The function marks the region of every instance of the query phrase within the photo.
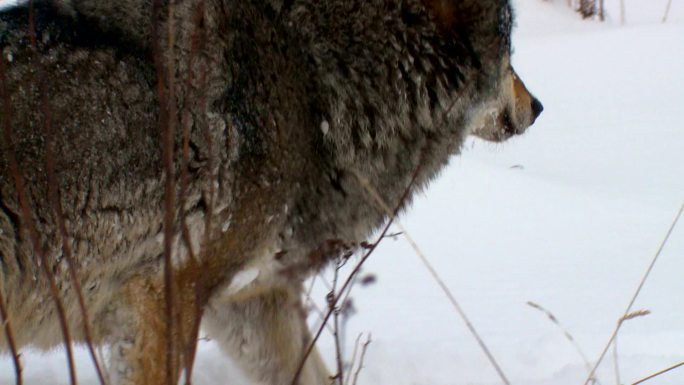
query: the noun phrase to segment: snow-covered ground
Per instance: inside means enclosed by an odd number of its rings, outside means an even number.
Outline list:
[[[401,221],[451,289],[514,385],[582,385],[588,373],[581,357],[556,325],[525,303],[531,300],[551,310],[592,362],[605,345],[684,199],[684,0],[673,0],[669,22],[660,23],[668,0],[626,0],[627,24],[620,27],[618,0],[607,0],[608,20],[605,24],[580,20],[564,6],[565,1],[517,0],[518,25],[514,39],[514,65],[526,84],[543,102],[546,110],[526,135],[498,146],[473,139]],[[347,323],[347,354],[358,332],[373,334],[359,383],[370,385],[492,385],[501,383],[475,341],[405,240],[385,240],[364,268],[377,276],[377,284],[355,288],[353,295],[357,313]],[[620,333],[618,354],[622,383],[628,384],[684,359],[684,221],[675,229],[634,307],[651,311],[650,315],[626,322]],[[27,384],[68,384],[63,351],[48,353],[24,352],[25,378]],[[202,342],[196,368],[196,384],[246,384],[211,342]],[[81,384],[97,384],[85,351],[77,351]],[[684,385],[684,367],[647,382],[651,385]],[[615,384],[612,352],[597,372],[602,384]],[[11,360],[0,358],[0,385],[13,383]],[[333,367],[333,341],[326,335],[319,347]],[[313,296],[323,299],[326,289],[318,284]]]

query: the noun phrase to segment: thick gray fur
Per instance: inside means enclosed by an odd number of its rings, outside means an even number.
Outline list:
[[[265,304],[231,303],[219,311],[222,293],[237,273],[257,265],[259,287],[286,287],[297,294],[300,281],[339,251],[330,241],[354,248],[388,219],[386,213],[370,196],[366,180],[390,207],[409,205],[411,195],[423,188],[458,153],[465,137],[489,117],[489,106],[500,107],[496,114],[512,113],[505,83],[512,72],[509,64],[511,13],[508,1],[336,0],[253,1],[207,0],[198,26],[197,1],[179,1],[170,20],[165,3],[156,21],[159,40],[154,41],[152,3],[144,0],[110,1],[76,0],[56,3],[35,2],[36,51],[31,46],[26,6],[0,14],[0,40],[4,65],[1,120],[14,132],[10,143],[3,135],[0,162],[0,285],[19,345],[53,346],[63,342],[48,285],[26,227],[10,167],[10,153],[17,158],[38,235],[56,277],[75,339],[82,340],[81,317],[62,253],[62,240],[49,199],[45,159],[47,142],[55,148],[55,168],[68,237],[93,323],[97,342],[116,344],[130,337],[117,329],[129,317],[122,289],[136,277],[162,278],[164,187],[161,131],[169,110],[175,123],[175,180],[188,175],[183,209],[176,215],[174,262],[181,268],[188,260],[187,246],[180,239],[180,217],[187,218],[195,254],[221,270],[206,290],[210,329],[249,324],[250,315]],[[167,69],[175,69],[174,107],[160,106],[157,84],[160,71],[154,60],[157,51]],[[275,368],[251,362],[253,376],[264,383],[280,383],[284,375],[267,374]],[[190,133],[188,166],[182,168],[182,130],[186,123]],[[535,118],[507,121],[505,129],[521,133]],[[219,246],[232,232],[238,241]],[[415,175],[407,201],[399,202]],[[118,381],[124,384],[129,373],[122,369]],[[168,44],[168,29],[173,29],[174,43]]]

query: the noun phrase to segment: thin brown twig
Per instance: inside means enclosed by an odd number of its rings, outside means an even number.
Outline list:
[[[627,317],[630,313],[633,306],[644,285],[669,239],[681,216],[684,211],[684,204],[683,202],[680,208],[669,228],[657,251],[653,257],[651,262],[640,282],[627,307],[622,317]],[[591,379],[594,375],[598,367],[605,357],[613,341],[616,337],[623,322],[619,322],[613,331],[602,352],[596,362],[584,384],[588,385]]]
[[[22,366],[20,360],[20,356],[15,339],[9,316],[1,289],[0,292],[0,315],[2,319],[3,327],[15,369],[16,379],[16,385],[23,385]],[[6,133],[11,132],[11,104],[9,94],[7,90],[6,79],[5,60],[4,55],[0,55],[0,83],[1,81],[0,92],[2,93],[3,113],[0,117],[2,120],[2,124],[5,134],[5,138],[12,137]],[[10,143],[4,144],[11,148]]]
[[[349,366],[347,373],[345,385],[349,384],[352,378],[353,370],[354,367],[356,362],[356,358],[361,339],[363,335],[361,332],[357,337],[354,344],[354,347],[350,361]]]
[[[417,178],[422,167],[422,158],[415,169],[411,179],[401,197],[395,209],[390,216],[385,226],[376,241],[367,247],[366,252],[356,265],[338,292],[343,293],[349,287],[355,275],[358,274],[362,266],[377,248],[379,244],[385,237],[393,223],[397,215],[407,198]],[[332,313],[332,311],[328,310],[321,325],[312,339],[300,361],[290,385],[296,385],[303,369],[305,363],[313,349]],[[339,296],[336,296],[335,301],[339,300]]]
[[[340,302],[342,308],[347,302],[351,294],[351,290],[357,282],[359,274],[356,274],[353,278],[351,283],[346,291],[346,293],[339,293],[340,296],[344,295],[343,299]]]
[[[197,270],[198,263],[192,242],[185,211],[185,202],[188,186],[189,142],[189,108],[193,101],[191,87],[193,76],[192,67],[197,46],[195,37],[197,28],[195,28],[191,37],[191,48],[188,58],[188,69],[185,92],[188,96],[181,112],[181,130],[182,140],[181,149],[180,190],[176,195],[171,196],[167,195],[165,211],[167,216],[170,209],[176,211],[176,201],[178,205],[181,239],[187,248],[188,261],[193,271]],[[166,136],[165,159],[167,182],[167,194],[170,190],[168,189],[171,185],[175,192],[176,187],[174,178],[168,176],[175,172],[175,167],[173,163],[175,149],[172,145],[175,141],[177,99],[176,94],[176,59],[175,55],[176,35],[175,1],[170,1],[167,10],[167,39],[168,67],[167,71],[168,115]],[[173,326],[169,327],[170,333],[178,333],[178,342],[167,342],[167,346],[173,343],[179,345],[176,359],[182,359],[186,385],[192,385],[192,368],[196,348],[198,328],[194,326],[197,317],[193,317],[192,330],[184,331],[185,307],[179,305],[180,288],[174,287],[169,294],[171,307],[166,313],[176,317],[171,320]],[[174,275],[173,261],[170,265],[171,286],[177,285]],[[174,361],[174,379],[180,369],[181,362]],[[195,284],[195,301],[199,298],[198,288]],[[165,288],[170,283],[165,280]]]
[[[663,374],[680,367],[684,367],[684,362],[679,362],[681,363],[676,364],[665,369],[661,370],[646,377],[633,383],[632,385],[637,385],[645,382]]]
[[[546,315],[548,319],[560,329],[565,337],[571,344],[575,349],[582,359],[584,363],[588,373],[591,371],[591,365],[588,358],[575,339],[569,331],[563,326],[555,315],[549,310],[537,303],[532,301],[528,301],[527,305],[541,312]],[[594,382],[599,383],[597,378],[593,378]]]
[[[51,270],[46,251],[42,248],[36,225],[31,214],[30,204],[27,197],[24,183],[14,151],[8,151],[8,155],[10,166],[10,171],[13,177],[17,194],[25,224],[25,228],[32,242],[34,251],[39,258],[48,282],[50,293],[54,301],[62,333],[64,340],[69,370],[70,382],[73,385],[78,384],[72,348],[72,340],[67,321],[66,312],[59,291],[54,274]],[[29,13],[28,17],[29,31],[29,37],[33,54],[37,53],[36,33],[35,26],[34,7],[33,0],[29,0]],[[6,143],[12,148],[12,136],[11,124],[6,124],[5,129]],[[47,120],[46,116],[43,120]]]
[[[28,233],[33,245],[34,251],[38,257],[48,280],[50,293],[54,300],[62,333],[65,341],[71,384],[77,384],[75,368],[71,343],[72,340],[68,328],[66,318],[66,313],[59,294],[59,290],[56,284],[55,278],[51,270],[45,251],[42,249],[37,231],[31,215],[30,205],[26,196],[23,179],[19,171],[18,164],[13,151],[9,151],[8,158],[9,168],[15,182],[15,186],[20,204],[23,218],[26,223],[25,229]],[[5,139],[7,143],[11,143],[11,132],[5,131]]]
[[[206,145],[208,155],[207,162],[207,168],[211,176],[209,179],[209,192],[205,210],[206,214],[203,239],[200,245],[208,245],[212,228],[212,221],[215,203],[216,186],[218,186],[218,174],[214,172],[214,162],[213,141],[209,124],[205,122],[203,133]],[[190,343],[191,349],[185,353],[188,355],[187,362],[190,366],[186,368],[186,380],[190,378],[192,374],[199,336],[202,313],[202,305],[206,299],[204,293],[204,283],[197,274],[193,283],[195,286],[195,316],[193,326],[194,329],[190,335]],[[207,67],[199,64],[199,80],[196,89],[201,91],[206,89],[207,79]],[[196,12],[195,27],[204,22],[205,10],[205,4],[204,0],[200,0]],[[202,34],[198,33],[192,38],[196,39],[193,43],[197,43],[197,52],[202,51],[202,46],[205,42],[204,33],[204,29],[201,29]],[[200,111],[206,111],[207,106],[206,93],[201,92],[198,104]],[[198,254],[198,269],[201,269],[203,262]]]
[[[341,266],[338,258],[337,264],[335,268],[333,280],[333,286],[328,295],[328,301],[329,311],[333,311],[333,334],[335,347],[337,370],[336,379],[339,385],[344,385],[344,371],[339,330],[339,307],[336,306],[337,298],[336,290],[339,276],[339,271]]]
[[[44,132],[46,140],[45,149],[45,160],[48,183],[48,194],[54,216],[62,241],[62,253],[67,263],[67,267],[74,290],[75,291],[83,322],[83,328],[86,345],[94,365],[100,384],[105,385],[107,383],[99,360],[94,348],[91,325],[91,321],[86,306],[82,288],[78,275],[78,271],[71,250],[68,240],[68,234],[61,204],[59,188],[55,168],[54,149],[53,132],[51,124],[49,103],[45,89],[41,90],[44,121]]]
[[[356,385],[358,381],[358,377],[360,373],[364,366],[363,365],[368,346],[372,341],[371,338],[371,334],[368,334],[367,340],[363,343],[361,354],[357,368],[357,369],[354,374],[354,378],[352,384],[352,385]]]
[[[183,336],[182,330],[182,323],[179,317],[180,309],[177,305],[177,289],[175,279],[175,273],[173,261],[173,247],[175,231],[176,201],[177,203],[174,159],[175,155],[176,111],[176,89],[175,42],[176,33],[175,28],[175,1],[171,0],[167,6],[167,51],[161,54],[167,56],[167,69],[161,73],[167,76],[166,85],[167,98],[166,104],[159,106],[166,110],[166,125],[161,127],[162,133],[162,162],[164,166],[165,183],[164,248],[164,281],[167,327],[166,342],[168,351],[167,356],[167,368],[166,375],[168,385],[176,382],[178,361],[178,354],[175,335]]]
[[[159,27],[163,0],[154,0],[152,4],[152,29],[151,33],[154,63],[157,77],[157,90],[159,110],[159,127],[162,139],[161,144],[162,162],[165,176],[164,211],[163,229],[164,237],[163,270],[166,327],[166,343],[165,366],[166,384],[174,383],[175,374],[174,361],[175,357],[174,330],[174,309],[175,291],[173,277],[172,254],[173,232],[175,208],[175,181],[173,161],[174,145],[174,126],[173,122],[175,118],[174,107],[175,101],[168,95],[173,92],[173,83],[167,84],[173,73],[165,67],[164,54],[160,45],[161,37]],[[173,0],[169,5],[168,12],[172,14]],[[168,39],[173,39],[173,34],[169,33]],[[172,16],[167,22],[172,23]],[[173,62],[173,54],[169,63]]]
[[[182,144],[180,175],[180,190],[178,196],[178,203],[180,210],[182,233],[185,244],[188,250],[189,258],[190,262],[194,264],[198,262],[194,251],[187,221],[187,214],[185,206],[189,183],[188,178],[188,174],[190,151],[190,109],[194,105],[196,95],[192,91],[194,58],[197,52],[198,43],[197,42],[197,28],[195,28],[192,38],[190,53],[187,62],[187,74],[185,84],[185,90],[187,97],[182,112],[181,122]]]
[[[395,225],[398,227],[432,277],[441,289],[468,329],[473,336],[505,385],[511,385],[502,369],[466,314],[451,291],[413,239],[400,222],[396,221]],[[374,187],[370,185],[369,181],[357,174],[356,175],[360,182],[367,190],[379,206],[385,211],[391,213],[390,208]]]
[[[68,240],[68,233],[66,228],[64,216],[60,198],[60,193],[55,168],[53,132],[51,118],[51,112],[49,102],[45,88],[45,82],[39,81],[43,119],[43,124],[45,140],[45,163],[48,182],[48,191],[49,199],[60,236],[62,239],[62,251],[66,262],[72,285],[76,294],[77,300],[83,321],[83,328],[86,345],[94,365],[100,384],[105,385],[107,382],[104,375],[100,361],[95,351],[92,335],[91,321],[86,307],[82,289],[78,275],[78,270],[75,263]],[[37,49],[35,35],[35,30],[31,30],[34,53]]]
[[[399,231],[400,232],[390,233],[392,234],[388,234],[384,237],[389,238],[396,238],[403,234],[403,233]]]
[[[325,313],[314,301],[310,301],[309,306],[311,306],[318,316],[320,322],[323,322],[324,316],[325,318]],[[325,324],[326,329],[331,333],[331,336],[334,332],[333,329],[329,325]],[[319,324],[316,328],[320,326]]]
[[[193,247],[187,220],[187,214],[185,210],[185,202],[188,191],[188,178],[190,150],[190,107],[197,107],[197,96],[193,89],[194,77],[194,66],[200,44],[200,27],[204,14],[204,0],[199,0],[193,16],[193,30],[190,51],[187,62],[187,72],[185,90],[188,96],[183,109],[181,118],[182,140],[182,159],[180,181],[179,203],[182,235],[188,251],[191,268],[195,272],[199,267],[199,261]],[[192,374],[197,345],[197,339],[201,317],[201,308],[200,299],[203,288],[202,281],[193,276],[192,282],[195,292],[195,303],[192,329],[186,337],[184,350],[185,378],[186,385],[192,385]]]
[[[16,381],[16,385],[23,385],[22,368],[20,360],[20,355],[18,352],[7,310],[6,309],[4,298],[0,289],[0,321],[2,321],[3,328],[5,332],[5,336],[7,341],[12,358],[15,370]]]
[[[616,335],[613,341],[613,357],[614,369],[616,381],[616,385],[621,385],[621,380],[619,363],[618,348],[618,336]],[[650,310],[637,310],[639,311],[632,312],[622,317],[618,321],[618,323],[621,324],[626,321],[641,317],[646,316],[650,314]]]
[[[213,141],[212,134],[209,123],[205,121],[203,133],[206,144],[208,156],[206,161],[210,176],[209,180],[207,205],[206,212],[210,214],[205,217],[205,229],[204,244],[208,244],[212,232],[214,207],[215,207],[216,190],[219,185],[219,181],[218,170],[215,170],[215,156],[213,148]],[[207,70],[206,66],[202,66],[198,88],[201,89],[205,89],[207,82]],[[205,112],[207,109],[207,101],[206,94],[202,92],[200,100],[200,111]]]

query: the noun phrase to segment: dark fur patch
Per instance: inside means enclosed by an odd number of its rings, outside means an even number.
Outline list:
[[[151,55],[150,51],[139,43],[130,39],[120,31],[113,29],[105,30],[92,19],[82,15],[68,15],[48,1],[35,1],[33,5],[33,17],[36,34],[36,40],[39,45],[47,40],[56,40],[73,46],[91,49],[95,49],[116,47],[117,52],[137,56],[147,56]],[[29,45],[29,4],[23,5],[11,8],[0,13],[0,45],[7,45],[8,31],[24,31],[24,37]]]

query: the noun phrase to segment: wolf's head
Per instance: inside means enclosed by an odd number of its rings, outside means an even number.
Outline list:
[[[298,42],[303,42],[315,72],[311,79],[319,79],[321,121],[326,121],[326,140],[348,165],[378,158],[378,150],[394,152],[382,158],[405,157],[406,151],[430,147],[436,159],[442,160],[457,152],[465,136],[471,133],[491,141],[501,141],[525,131],[542,111],[542,104],[529,93],[511,66],[511,30],[513,23],[512,11],[508,0],[333,0],[322,2],[310,0],[298,0],[293,3],[288,24],[296,33]]]
[[[491,88],[492,92],[483,100],[481,105],[471,112],[469,127],[470,133],[483,139],[498,142],[505,140],[515,135],[522,134],[533,123],[543,110],[541,102],[530,93],[511,65],[510,60],[511,50],[510,35],[513,21],[509,2],[505,0],[423,0],[436,22],[441,33],[454,38],[461,36],[469,36],[472,43],[472,49],[479,58],[479,64],[484,73],[492,76]]]

